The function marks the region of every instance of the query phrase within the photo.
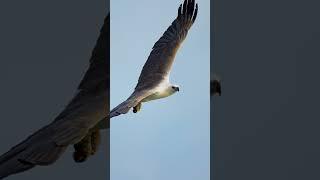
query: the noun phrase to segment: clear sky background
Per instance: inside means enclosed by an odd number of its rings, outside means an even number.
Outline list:
[[[116,117],[111,120],[111,180],[118,180],[161,180],[165,179],[170,180],[182,179],[187,180],[204,180],[209,179],[210,137],[209,103],[210,45],[210,0],[197,0],[199,7],[199,11],[197,19],[177,54],[170,78],[171,82],[180,86],[179,92],[167,98],[143,104],[140,112],[134,115],[131,110],[128,114]],[[164,0],[160,1],[152,0],[131,1],[127,0],[111,0],[111,109],[125,100],[133,91],[138,79],[141,70],[153,46],[176,17],[178,8],[182,0]]]

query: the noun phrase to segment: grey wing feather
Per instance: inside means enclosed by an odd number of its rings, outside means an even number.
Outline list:
[[[110,118],[117,116],[121,114],[126,114],[131,108],[135,106],[142,100],[146,97],[152,94],[152,89],[149,90],[136,90],[128,99],[117,106],[110,112]]]
[[[169,73],[173,64],[176,53],[184,39],[186,38],[188,30],[189,30],[197,17],[198,7],[194,0],[185,0],[183,4],[183,9],[181,5],[179,6],[177,19],[175,19],[159,40],[155,43],[149,56],[141,72],[138,83],[136,87],[144,86],[146,81],[152,80],[158,82],[164,80]]]
[[[6,153],[0,157],[0,179],[12,174],[21,172],[32,168],[36,165],[48,165],[54,162],[63,153],[67,146],[58,146],[52,141],[48,139],[48,135],[54,132],[48,125],[27,138],[26,140],[12,148]]]
[[[0,179],[16,173],[22,172],[32,168],[37,165],[48,165],[54,163],[61,155],[64,152],[68,145],[73,144],[81,140],[87,133],[89,129],[95,126],[98,122],[107,117],[109,106],[108,102],[109,96],[109,62],[107,58],[109,58],[109,29],[110,23],[108,15],[101,30],[100,36],[94,49],[90,61],[90,66],[79,86],[79,91],[68,105],[52,123],[39,130],[22,142],[12,148],[6,153],[0,156]]]

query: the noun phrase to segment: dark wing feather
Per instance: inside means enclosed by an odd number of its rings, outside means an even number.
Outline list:
[[[159,40],[155,43],[149,56],[141,72],[138,83],[136,89],[146,85],[150,81],[159,83],[157,82],[164,80],[170,72],[176,53],[184,39],[186,38],[188,30],[189,30],[197,17],[198,7],[194,0],[185,0],[183,4],[183,9],[181,5],[179,6],[177,18],[173,21],[171,25],[165,32]],[[152,82],[150,86],[153,86]]]
[[[110,29],[110,15],[108,15],[105,19],[104,24],[101,30],[101,32],[91,56],[90,61],[90,66],[85,75],[78,88],[82,90],[89,90],[98,86],[108,86],[109,87],[110,61],[106,60],[109,59],[110,51],[110,37],[109,33]]]

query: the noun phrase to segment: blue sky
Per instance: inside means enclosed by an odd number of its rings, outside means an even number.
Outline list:
[[[135,114],[131,111],[127,114],[116,117],[111,120],[111,180],[174,180],[178,179],[191,180],[204,180],[209,179],[210,149],[210,100],[209,96],[210,58],[210,23],[209,0],[197,0],[199,7],[199,11],[197,19],[177,54],[171,73],[170,82],[180,86],[180,91],[172,96],[143,104],[140,112]],[[177,15],[177,10],[182,0],[141,0],[137,1],[121,0],[111,0],[111,109],[125,100],[133,91],[138,79],[141,70],[154,44],[161,36]]]

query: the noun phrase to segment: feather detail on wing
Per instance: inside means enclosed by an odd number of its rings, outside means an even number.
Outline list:
[[[134,107],[141,101],[146,97],[152,94],[153,93],[152,90],[144,90],[140,91],[135,91],[128,99],[117,106],[110,112],[110,118],[117,116],[121,114],[125,114],[133,107]]]
[[[194,0],[185,0],[183,4],[179,6],[178,12],[178,16],[172,23],[159,40],[155,43],[149,56],[141,72],[137,86],[138,87],[144,85],[146,81],[150,81],[150,80],[158,82],[166,78],[170,72],[176,53],[184,39],[186,38],[188,30],[189,30],[197,17],[198,7]],[[153,76],[160,76],[163,78],[156,78]]]

